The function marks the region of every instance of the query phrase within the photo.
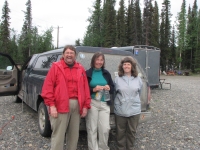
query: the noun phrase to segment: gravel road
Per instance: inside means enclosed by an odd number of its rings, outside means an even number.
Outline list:
[[[152,112],[152,118],[147,122],[139,125],[136,140],[135,146],[135,150],[200,150],[200,98],[199,94],[200,88],[200,76],[161,76],[161,78],[165,78],[167,82],[171,83],[171,91],[166,89],[170,86],[167,84],[163,84],[163,90],[156,89],[152,90],[152,99],[150,108]],[[44,138],[40,135],[38,131],[37,118],[37,113],[32,110],[24,104],[22,113],[22,103],[14,103],[14,97],[10,96],[6,97],[0,97],[0,128],[4,127],[0,136],[0,150],[46,150],[50,148],[50,138]],[[86,132],[80,132],[80,137],[78,145],[78,150],[87,150],[87,136]],[[115,150],[115,136],[110,133],[109,145],[111,150]],[[12,116],[16,117],[12,121]]]

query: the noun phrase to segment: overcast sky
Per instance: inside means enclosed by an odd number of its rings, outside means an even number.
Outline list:
[[[57,27],[60,26],[59,35],[59,46],[63,46],[67,44],[75,44],[75,42],[78,38],[83,39],[84,34],[88,25],[87,18],[92,15],[88,12],[90,7],[91,9],[95,0],[32,0],[32,18],[33,26],[38,26],[40,33],[45,30],[51,27],[54,27],[53,35],[54,39],[54,46],[57,46]],[[19,34],[21,30],[24,21],[24,15],[23,11],[26,11],[26,7],[25,4],[28,0],[7,0],[9,5],[10,11],[11,9],[10,16],[11,28],[14,28],[17,32]],[[173,17],[177,16],[177,13],[180,12],[181,5],[183,0],[171,0],[171,12],[173,15]],[[4,4],[4,0],[0,0],[0,16],[2,16],[2,9]],[[195,0],[186,0],[187,9],[190,3],[191,8]],[[164,0],[156,0],[159,6],[159,10],[161,10],[161,5]],[[197,5],[200,6],[200,0],[197,0]],[[140,0],[141,8],[143,4],[143,0]],[[119,4],[118,0],[116,4],[116,9]],[[175,19],[172,18],[174,23]],[[124,0],[127,1],[129,0]]]

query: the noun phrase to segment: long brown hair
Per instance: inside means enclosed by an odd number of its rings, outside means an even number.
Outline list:
[[[95,68],[95,61],[98,57],[102,56],[102,57],[104,61],[103,66],[102,64],[102,68],[105,68],[105,57],[103,53],[101,52],[96,52],[93,56],[91,60],[90,66],[93,68]]]
[[[124,75],[123,64],[126,63],[130,63],[131,65],[131,76],[137,77],[138,76],[138,72],[136,66],[136,62],[132,57],[128,56],[124,58],[123,58],[120,63],[118,67],[118,74],[120,77]]]

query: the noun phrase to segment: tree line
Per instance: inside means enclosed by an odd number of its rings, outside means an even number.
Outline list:
[[[189,69],[194,72],[200,72],[200,37],[199,39],[200,31],[200,12],[197,6],[197,0],[194,0],[193,6],[188,8],[188,12],[186,12],[186,0],[182,0],[181,8],[176,18],[177,19],[176,24],[172,25],[171,20],[172,15],[170,11],[171,7],[170,0],[163,0],[162,5],[161,12],[159,15],[159,8],[156,0],[143,0],[144,4],[143,10],[139,5],[141,1],[139,0],[128,0],[127,6],[125,6],[125,0],[119,0],[119,8],[115,11],[116,0],[95,0],[93,7],[91,11],[91,15],[88,19],[89,24],[86,31],[85,35],[83,39],[83,45],[97,46],[106,47],[116,47],[140,45],[148,45],[157,47],[161,49],[160,63],[163,70],[174,69],[172,68],[178,67],[175,69]]]
[[[156,0],[119,0],[119,8],[115,9],[116,4],[116,0],[95,0],[93,5],[90,10],[91,14],[88,19],[89,24],[82,40],[79,39],[75,41],[75,45],[106,47],[116,47],[140,45],[148,45],[160,48],[161,50],[160,63],[163,70],[172,69],[176,66],[179,69],[189,69],[194,72],[200,72],[200,13],[197,4],[197,0],[194,0],[193,7],[189,6],[186,10],[186,0],[182,0],[181,8],[176,17],[176,24],[172,24],[171,19],[172,15],[170,11],[171,7],[170,0],[163,0],[162,4],[161,13],[159,13],[159,8]],[[38,33],[38,27],[32,25],[32,11],[31,0],[27,0],[26,4],[26,9],[24,12],[24,23],[20,34],[17,34],[15,30],[10,28],[10,17],[9,15],[10,11],[8,2],[5,0],[2,10],[2,16],[0,22],[0,52],[9,53],[17,63],[23,63],[27,57],[35,53],[38,53],[50,50],[55,48],[53,45],[52,27],[48,29],[41,34]],[[141,10],[140,3],[144,2],[144,6]]]
[[[14,29],[10,29],[10,18],[9,14],[11,10],[10,9],[7,0],[5,0],[4,5],[2,9],[2,16],[0,22],[0,52],[7,53],[11,55],[15,62],[19,64],[23,64],[29,56],[33,55],[32,54],[44,52],[50,50],[54,48],[53,44],[53,35],[52,37],[53,28],[51,27],[45,31],[44,30],[42,34],[39,34],[37,26],[33,26],[32,23],[32,11],[31,0],[27,0],[26,4],[26,10],[22,12],[24,12],[24,21],[21,32],[19,35]]]

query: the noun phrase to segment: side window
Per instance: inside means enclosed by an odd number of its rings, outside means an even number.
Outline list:
[[[1,55],[0,56],[0,69],[7,70],[12,70],[13,69],[13,65],[8,58]]]
[[[131,50],[125,50],[127,51],[132,52],[130,53],[134,52],[130,49]]]
[[[62,56],[63,55],[59,55],[57,59],[58,62],[61,58]]]
[[[47,55],[43,55],[39,57],[36,63],[34,68],[39,68],[37,69],[42,68],[47,68],[47,69],[51,67],[52,63],[56,61],[57,59],[57,55],[55,54],[51,54]]]

